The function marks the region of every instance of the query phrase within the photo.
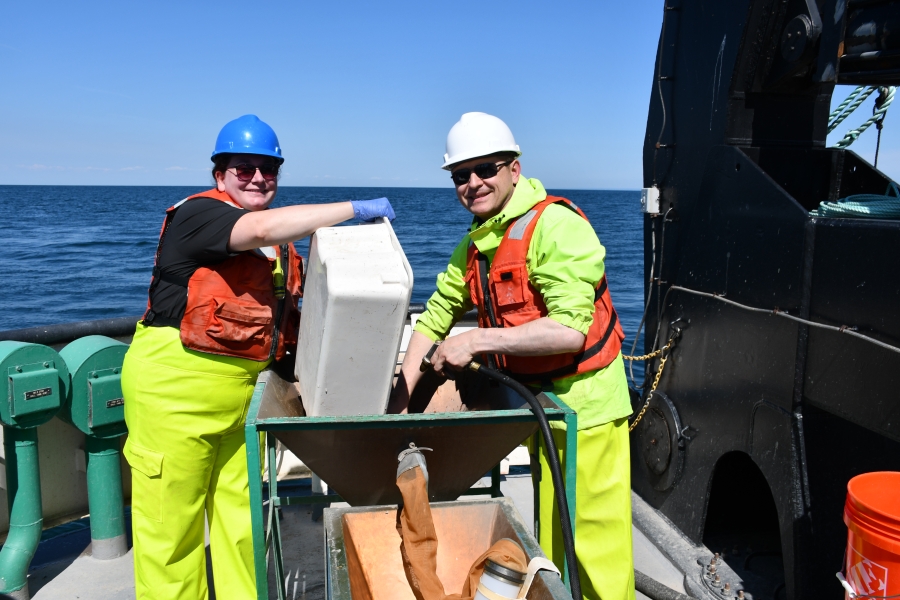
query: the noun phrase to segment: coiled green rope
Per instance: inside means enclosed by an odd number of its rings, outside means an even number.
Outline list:
[[[895,182],[890,182],[884,195],[870,194],[862,194],[852,195],[834,202],[822,201],[818,209],[810,212],[811,216],[823,217],[865,218],[874,219],[900,219],[900,190]]]
[[[874,219],[900,219],[900,190],[895,182],[890,182],[885,194],[860,194],[852,195],[834,202],[823,201],[816,210],[810,212],[811,216],[820,217],[867,218]],[[843,138],[834,147],[847,148],[867,129],[874,123],[879,131],[879,147],[880,145],[880,133],[886,113],[895,95],[896,87],[890,86],[872,87],[858,86],[848,96],[829,116],[828,132],[830,133],[871,95],[877,89],[879,93],[871,117],[861,125],[848,131]],[[876,166],[878,152],[876,148]]]

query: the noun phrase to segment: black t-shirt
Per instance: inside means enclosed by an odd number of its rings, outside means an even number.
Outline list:
[[[188,280],[199,267],[219,263],[236,254],[229,251],[228,244],[233,227],[239,218],[250,211],[210,198],[197,198],[188,201],[177,208],[165,234],[157,266],[162,274]],[[156,316],[152,325],[172,325],[180,322],[186,309],[187,293],[186,287],[162,278],[150,294],[151,306]]]

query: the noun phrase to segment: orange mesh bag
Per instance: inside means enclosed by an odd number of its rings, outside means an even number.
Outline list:
[[[473,600],[483,571],[485,561],[489,559],[501,566],[524,573],[528,566],[528,561],[522,549],[513,540],[503,539],[495,543],[472,564],[460,594],[447,594],[437,574],[437,558],[438,540],[433,522],[427,490],[427,477],[419,465],[399,473],[397,484],[404,502],[397,515],[397,529],[401,539],[400,550],[407,579],[417,600]]]

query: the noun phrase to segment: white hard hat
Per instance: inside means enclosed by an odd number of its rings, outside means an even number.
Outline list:
[[[446,144],[446,151],[442,168],[448,170],[450,166],[477,157],[486,156],[500,152],[510,152],[520,156],[521,152],[508,126],[500,118],[481,112],[470,112],[462,115],[459,121],[453,126],[448,134]]]

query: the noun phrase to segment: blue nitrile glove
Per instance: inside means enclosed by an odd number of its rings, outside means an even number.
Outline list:
[[[367,222],[371,222],[383,217],[387,217],[392,222],[395,218],[395,213],[388,199],[385,197],[371,200],[351,201],[354,212],[354,217]]]

